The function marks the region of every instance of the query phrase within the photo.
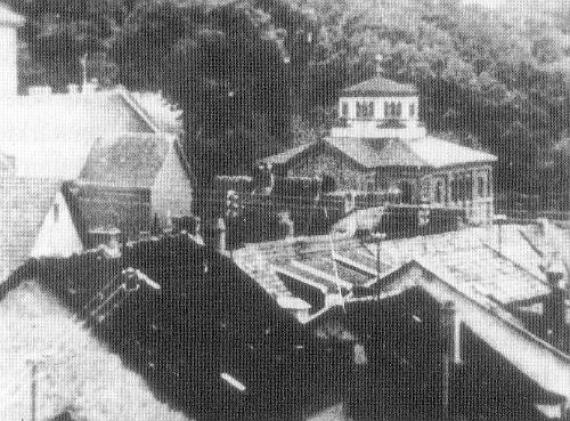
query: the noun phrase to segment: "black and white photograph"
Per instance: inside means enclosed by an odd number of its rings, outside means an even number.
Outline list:
[[[0,0],[0,421],[570,421],[570,2],[561,0]]]

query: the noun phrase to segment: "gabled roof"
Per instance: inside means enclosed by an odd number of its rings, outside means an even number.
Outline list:
[[[538,270],[538,258],[529,245],[522,244],[524,240],[518,231],[519,227],[505,228],[501,251],[496,242],[497,232],[491,228],[472,228],[460,231],[407,239],[383,241],[379,250],[372,244],[365,244],[355,239],[340,235],[303,237],[293,239],[248,245],[244,248],[233,252],[236,263],[273,298],[296,296],[306,301],[327,293],[334,294],[337,285],[346,292],[362,287],[373,287],[377,274],[377,264],[382,279],[400,268],[412,259],[421,259],[433,261],[450,275],[450,282],[488,306],[534,303],[550,293],[550,289],[544,277]]]
[[[0,3],[0,25],[12,26],[16,26],[16,27],[24,25],[25,19],[23,16],[16,13],[7,5],[3,3]]]
[[[80,320],[61,304],[61,300],[41,286],[41,281],[29,280],[20,283],[5,294],[0,301],[0,344],[2,383],[0,390],[0,419],[5,420],[29,419],[30,360],[35,360],[39,367],[40,378],[46,377],[46,382],[38,381],[38,388],[42,403],[37,408],[37,418],[43,420],[52,419],[67,408],[79,420],[92,420],[189,421],[181,411],[174,410],[161,398],[157,398],[147,380],[122,361],[121,357],[100,342]]]
[[[110,185],[115,187],[140,188],[149,188],[154,185],[155,179],[163,165],[168,152],[172,149],[173,141],[169,135],[159,134],[132,134],[97,140],[93,145],[79,176],[81,181],[103,185]]]
[[[527,330],[505,310],[481,299],[453,281],[454,274],[444,269],[442,271],[439,265],[428,260],[420,259],[403,266],[401,272],[410,272],[418,269],[422,272],[412,275],[413,282],[441,303],[452,301],[455,305],[457,317],[474,335],[483,341],[500,355],[514,367],[541,388],[560,400],[570,398],[570,356],[564,353]]]
[[[418,90],[413,84],[403,84],[378,76],[348,87],[342,90],[340,96],[343,97],[357,96],[368,97],[393,96],[414,96],[418,95]]]
[[[93,143],[97,140],[126,134],[179,133],[182,128],[174,112],[166,111],[167,105],[157,99],[159,94],[141,95],[146,99],[144,104],[139,103],[129,92],[122,88],[111,90],[78,94],[62,94],[30,95],[0,100],[0,134],[0,151],[15,156],[16,175],[30,177],[73,179],[78,176]]]
[[[346,156],[362,168],[369,169],[388,167],[439,168],[456,166],[473,163],[490,163],[496,161],[497,157],[488,153],[430,136],[421,139],[329,137],[262,159],[262,162],[285,165],[290,163],[319,147],[325,146],[330,147]]]
[[[29,257],[45,218],[54,200],[60,184],[53,180],[6,177],[1,177],[0,183],[0,282],[4,281],[7,276],[24,263]]]
[[[85,248],[92,247],[98,244],[92,244],[89,232],[97,230],[102,231],[118,228],[128,238],[136,238],[141,231],[151,231],[150,193],[148,188],[119,188],[111,186],[99,186],[95,184],[76,182],[68,182],[63,185],[62,191],[67,204],[70,210],[73,222]]]

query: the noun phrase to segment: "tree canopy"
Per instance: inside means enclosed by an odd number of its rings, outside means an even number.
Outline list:
[[[497,180],[501,189],[535,192],[545,189],[544,172],[555,170],[568,175],[568,155],[559,143],[569,129],[570,9],[565,5],[550,4],[539,10],[534,2],[531,15],[523,7],[487,9],[453,0],[360,0],[306,0],[300,3],[292,0],[192,1],[186,0],[22,0],[14,5],[29,18],[22,37],[22,84],[48,83],[58,89],[81,79],[79,57],[88,54],[88,74],[106,85],[120,83],[134,89],[161,89],[185,110],[188,152],[202,167],[197,178],[206,180],[216,173],[241,173],[249,170],[254,159],[316,137],[332,123],[336,99],[340,88],[374,75],[377,55],[381,55],[385,77],[417,84],[422,96],[422,117],[431,131],[452,134],[467,145],[484,147],[499,155]],[[561,176],[556,183],[559,190],[567,189],[569,177]]]

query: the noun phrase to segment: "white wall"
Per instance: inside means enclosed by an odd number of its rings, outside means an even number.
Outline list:
[[[192,211],[192,205],[193,191],[192,184],[184,169],[173,144],[171,144],[163,165],[159,173],[156,178],[155,183],[151,190],[151,202],[152,212],[157,214],[160,222],[163,226],[168,216],[174,217],[191,215]]]
[[[31,253],[31,257],[68,257],[83,250],[83,245],[76,229],[73,223],[71,215],[64,198],[60,191],[58,192],[54,202],[45,218]],[[58,210],[55,210],[56,206]]]
[[[390,97],[342,97],[339,99],[338,112],[339,117],[342,116],[342,104],[347,102],[349,110],[348,119],[357,119],[356,112],[356,104],[359,102],[365,103],[374,102],[374,115],[373,119],[377,121],[385,119],[384,110],[386,102],[391,103],[393,102],[402,104],[402,110],[401,119],[413,122],[418,120],[419,108],[419,100],[417,96],[404,97],[400,96],[392,96]],[[413,116],[409,113],[410,109],[410,105],[414,105],[415,112]]]
[[[17,96],[17,88],[18,84],[17,79],[17,35],[16,28],[12,26],[6,26],[0,25],[0,99],[9,96]]]

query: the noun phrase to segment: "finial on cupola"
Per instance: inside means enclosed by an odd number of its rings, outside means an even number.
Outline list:
[[[375,56],[376,70],[376,74],[379,76],[383,74],[384,70],[382,65],[384,58],[385,57],[381,54],[376,54]]]

